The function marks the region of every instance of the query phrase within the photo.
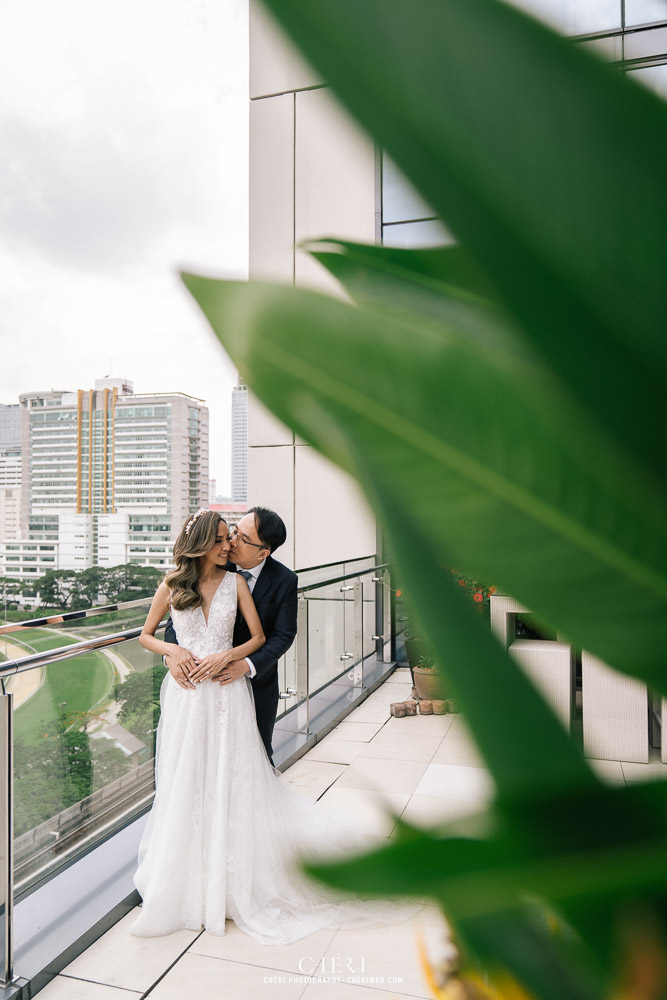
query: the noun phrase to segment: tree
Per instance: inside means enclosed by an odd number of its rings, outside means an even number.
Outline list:
[[[98,602],[100,593],[104,591],[104,583],[107,572],[105,567],[93,566],[78,572],[76,578],[70,602],[70,606],[72,610],[91,607]]]
[[[93,759],[90,747],[90,739],[85,729],[68,729],[61,735],[66,754],[66,762],[67,780],[64,787],[63,804],[64,808],[86,798],[93,792]]]
[[[143,672],[134,672],[128,676],[124,683],[115,685],[115,699],[121,706],[118,718],[119,722],[150,748],[154,753],[157,727],[160,714],[160,693],[163,680],[168,670],[162,665],[157,665]]]
[[[107,569],[101,585],[109,602],[114,603],[119,603],[147,597],[152,597],[164,576],[164,570],[148,566],[141,566],[128,563]]]
[[[13,604],[15,606],[18,599],[22,594],[21,582],[14,578],[4,576],[0,576],[0,602],[4,607],[11,608]]]
[[[56,607],[65,610],[68,606],[70,599],[76,591],[78,573],[74,570],[57,569],[47,571],[41,578],[34,582],[33,588],[35,592],[39,593],[41,607]]]

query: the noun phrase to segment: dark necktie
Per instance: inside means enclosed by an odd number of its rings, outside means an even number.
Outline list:
[[[238,572],[241,575],[248,581],[252,578],[253,574],[251,572],[243,570],[238,570]]]

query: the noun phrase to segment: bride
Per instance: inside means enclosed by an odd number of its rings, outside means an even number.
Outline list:
[[[140,845],[135,884],[144,902],[131,931],[138,936],[158,936],[186,928],[224,935],[226,917],[262,944],[288,944],[325,927],[407,919],[416,908],[368,900],[348,902],[302,875],[295,866],[300,854],[331,859],[367,845],[356,830],[340,816],[298,794],[271,765],[257,727],[248,675],[220,685],[226,664],[254,653],[265,642],[261,625],[245,578],[225,569],[230,547],[227,524],[215,511],[200,511],[187,521],[174,546],[175,568],[156,591],[139,642],[156,654],[173,653],[173,645],[156,639],[155,631],[169,611],[194,684],[180,685],[168,672],[162,684],[156,755],[156,795]],[[232,637],[238,607],[249,628],[251,640],[233,649]]]

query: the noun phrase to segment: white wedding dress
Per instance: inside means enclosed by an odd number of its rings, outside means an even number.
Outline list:
[[[224,935],[226,917],[262,944],[287,944],[325,927],[401,921],[413,916],[421,906],[388,901],[346,900],[296,870],[298,856],[333,859],[369,847],[368,839],[356,831],[351,821],[300,795],[270,763],[257,729],[251,685],[247,676],[225,685],[205,680],[194,689],[184,690],[167,673],[162,686],[156,757],[156,796],[139,849],[139,864],[134,881],[144,903],[131,932],[140,936],[158,936],[186,928]],[[237,604],[236,574],[227,573],[213,596],[207,624],[202,608],[171,612],[179,644],[200,657],[231,647]]]

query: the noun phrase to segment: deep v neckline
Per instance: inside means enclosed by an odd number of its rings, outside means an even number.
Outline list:
[[[204,621],[205,628],[208,628],[208,624],[215,599],[218,593],[225,581],[228,575],[228,571],[226,571],[222,579],[213,594],[209,607],[209,615],[208,620],[204,613],[203,604],[200,607]]]

